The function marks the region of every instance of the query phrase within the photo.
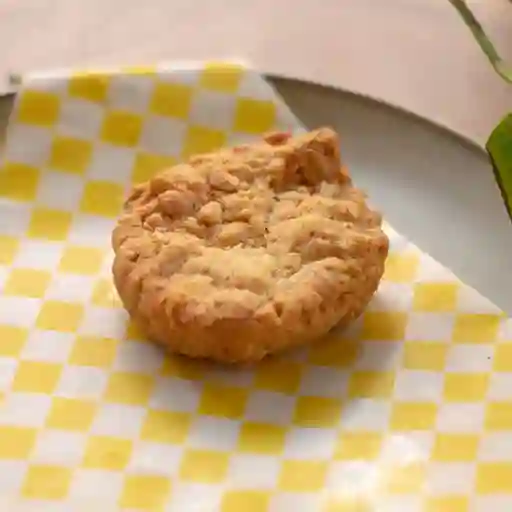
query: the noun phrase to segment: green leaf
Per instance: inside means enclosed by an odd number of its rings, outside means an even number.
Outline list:
[[[508,114],[494,130],[487,142],[486,147],[492,161],[495,177],[501,192],[509,216],[512,221],[512,114]]]

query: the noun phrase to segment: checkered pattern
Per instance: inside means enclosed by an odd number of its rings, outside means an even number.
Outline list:
[[[229,370],[162,354],[160,350],[143,340],[122,309],[111,282],[109,236],[128,186],[151,176],[155,171],[192,153],[251,138],[272,128],[301,129],[298,123],[267,83],[253,72],[225,63],[108,73],[31,77],[20,91],[9,129],[0,183],[0,495],[7,511],[30,503],[30,510],[265,511],[494,511],[512,511],[512,325],[498,309],[388,227],[392,245],[384,281],[365,315],[347,332],[332,332],[322,344],[263,363],[252,370]]]

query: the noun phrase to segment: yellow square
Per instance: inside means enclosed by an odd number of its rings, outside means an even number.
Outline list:
[[[512,462],[494,462],[484,463],[480,462],[477,467],[476,480],[476,492],[479,494],[498,494],[502,493],[506,494],[510,494],[512,478]]]
[[[183,412],[179,412],[150,409],[147,413],[141,432],[141,439],[148,441],[163,443],[179,444],[184,443],[187,438],[191,424],[191,415]]]
[[[53,392],[57,384],[61,374],[62,366],[58,364],[46,362],[21,360],[19,363],[12,387],[13,391],[25,392],[44,393],[49,394]]]
[[[120,506],[123,508],[138,509],[151,511],[162,510],[168,500],[171,489],[171,481],[167,476],[147,475],[128,475],[125,480],[122,494],[120,500]]]
[[[400,466],[396,466],[388,469],[384,478],[385,481],[383,485],[385,492],[392,494],[416,494],[421,492],[425,484],[425,466],[420,463],[413,463]]]
[[[22,163],[6,162],[0,169],[0,197],[6,197],[12,200],[19,201],[33,201],[36,197],[40,176],[40,171],[36,168]]]
[[[469,504],[468,497],[466,496],[449,495],[447,496],[433,497],[427,498],[425,505],[425,512],[469,512]]]
[[[176,164],[177,160],[171,156],[151,154],[149,153],[138,153],[136,156],[131,178],[133,184],[139,184],[148,181],[157,173]]]
[[[154,380],[152,376],[141,374],[125,372],[116,372],[111,374],[104,397],[107,402],[112,402],[133,405],[147,405],[154,386]]]
[[[337,425],[341,417],[342,403],[339,399],[325,397],[305,396],[300,396],[297,401],[294,416],[294,424],[304,427],[332,427]]]
[[[138,143],[142,128],[142,120],[140,116],[129,112],[121,111],[109,111],[106,115],[103,121],[100,137],[102,141],[115,145],[133,147]]]
[[[91,275],[100,272],[104,254],[103,250],[93,247],[67,246],[64,251],[60,261],[58,270],[62,272]]]
[[[331,334],[324,340],[311,346],[308,356],[308,361],[314,365],[336,367],[344,368],[352,365],[356,360],[360,351],[360,345],[357,341],[349,339],[344,339],[342,336]]]
[[[278,454],[282,452],[284,448],[285,440],[287,429],[281,426],[264,423],[246,422],[241,425],[240,435],[238,441],[238,449],[242,452],[246,452],[262,454]]]
[[[201,74],[199,82],[200,87],[211,90],[228,93],[236,92],[239,86],[242,76],[243,78],[244,71],[242,67],[235,64],[225,63],[218,63],[212,62],[207,64]]]
[[[60,301],[47,301],[43,303],[36,321],[36,327],[45,330],[54,330],[64,332],[73,332],[77,330],[83,317],[83,305],[76,303],[71,303]]]
[[[512,372],[512,342],[506,342],[504,343],[498,343],[495,347],[493,359],[493,370],[497,372]]]
[[[11,271],[5,285],[4,290],[5,295],[9,295],[22,296],[34,298],[42,298],[51,280],[51,274],[48,272],[40,270],[19,268],[13,268]]]
[[[365,497],[357,494],[353,495],[347,492],[345,495],[337,496],[337,493],[334,493],[334,497],[328,497],[325,501],[321,510],[323,512],[374,512],[374,508],[372,504],[374,498],[370,497]]]
[[[0,235],[0,265],[8,265],[12,263],[15,257],[19,247],[19,240],[15,237]]]
[[[244,412],[247,400],[248,393],[245,389],[212,384],[205,384],[201,398],[199,409],[200,414],[224,417],[233,419],[237,419],[241,418]]]
[[[192,449],[186,451],[183,457],[180,469],[180,478],[186,480],[204,483],[217,483],[221,482],[225,479],[228,467],[229,459],[228,453],[210,450],[198,450]]]
[[[37,430],[32,428],[4,425],[0,425],[0,460],[11,459],[27,459],[29,456],[34,446],[37,435]]]
[[[490,314],[460,314],[456,316],[452,339],[454,342],[469,343],[492,343],[496,340],[501,319],[499,316]]]
[[[28,330],[18,327],[0,324],[0,356],[7,357],[18,356],[24,346],[28,337]]]
[[[262,362],[256,369],[254,384],[255,388],[285,393],[293,393],[297,392],[301,381],[302,369],[301,365],[297,363],[277,360],[270,360]]]
[[[186,120],[189,114],[193,90],[191,86],[185,84],[157,82],[152,95],[150,103],[150,110],[153,114],[170,117],[175,117],[181,119]]]
[[[79,336],[75,341],[70,354],[68,362],[69,364],[81,366],[90,366],[107,368],[111,366],[115,358],[118,341],[114,339],[90,336]]]
[[[223,512],[264,512],[268,510],[270,498],[270,492],[251,490],[231,490],[224,493],[221,504],[220,511]]]
[[[122,210],[124,199],[124,189],[122,185],[106,181],[88,181],[85,186],[83,195],[80,204],[80,212],[88,214],[110,217],[116,217]]]
[[[462,402],[479,401],[484,400],[487,392],[489,380],[489,375],[484,373],[447,373],[445,376],[443,397],[446,402]]]
[[[410,254],[390,253],[387,258],[385,265],[384,279],[388,281],[399,283],[408,283],[414,281],[419,265],[419,258],[417,254]]]
[[[80,73],[70,77],[68,84],[68,90],[69,96],[86,100],[93,102],[100,103],[104,102],[107,97],[109,85],[109,76],[107,75],[88,73],[89,74]]]
[[[350,375],[348,387],[348,393],[350,398],[388,398],[392,396],[394,390],[395,378],[395,374],[391,372],[365,371],[355,371]]]
[[[410,430],[429,430],[435,427],[437,412],[437,404],[426,402],[397,402],[393,404],[390,423],[391,429],[395,431]]]
[[[207,153],[218,149],[226,144],[226,134],[222,131],[194,125],[189,127],[186,135],[182,153],[182,157],[188,157],[194,154]]]
[[[512,402],[505,401],[501,402],[495,402],[487,403],[485,415],[485,429],[493,431],[500,430],[512,430]]]
[[[437,434],[431,456],[434,461],[441,462],[470,462],[476,460],[479,441],[479,436],[470,434]]]
[[[418,283],[414,285],[413,306],[413,311],[430,312],[450,312],[456,310],[458,296],[458,292],[460,285],[457,283],[439,283],[429,282],[427,283]]]
[[[43,238],[56,241],[66,239],[72,220],[72,213],[67,211],[55,210],[43,208],[35,208],[32,212],[28,232],[28,236],[34,238]]]
[[[248,98],[238,98],[236,106],[234,124],[234,131],[243,132],[260,135],[270,130],[274,127],[276,120],[276,105],[271,101],[265,101]]]
[[[408,341],[404,343],[403,361],[404,369],[413,370],[440,371],[444,370],[448,347],[447,343],[422,341]]]
[[[67,467],[44,465],[30,465],[26,474],[21,493],[26,498],[30,499],[53,500],[58,500],[66,498],[72,477],[72,469]]]
[[[67,172],[80,174],[84,173],[90,163],[92,152],[92,143],[88,141],[66,137],[55,137],[53,141],[50,155],[49,166],[54,169]]]
[[[94,418],[95,413],[97,406],[93,401],[58,397],[54,397],[52,401],[52,405],[46,421],[46,426],[51,428],[68,430],[87,431],[90,427]]]
[[[404,338],[407,321],[407,314],[404,312],[366,312],[363,317],[363,322],[361,336],[363,340],[388,341],[398,341]]]
[[[200,380],[207,370],[207,364],[205,361],[187,358],[176,355],[170,355],[164,359],[162,367],[160,372],[162,376],[170,376],[188,380]]]
[[[101,278],[95,282],[91,299],[93,305],[105,308],[109,308],[122,307],[122,303],[113,282],[111,278]]]
[[[32,90],[21,91],[21,96],[19,100],[17,117],[19,122],[29,124],[44,126],[52,126],[57,122],[60,111],[60,102],[59,97],[55,94]]]
[[[335,451],[335,458],[345,460],[375,460],[380,454],[383,437],[382,434],[375,432],[344,432],[340,434]]]
[[[313,492],[320,491],[324,486],[328,466],[327,462],[310,460],[285,460],[282,464],[278,487],[280,492]]]
[[[132,448],[132,442],[127,439],[118,438],[103,436],[93,436],[88,439],[83,462],[83,466],[87,468],[92,468],[116,471],[123,470],[130,460]]]

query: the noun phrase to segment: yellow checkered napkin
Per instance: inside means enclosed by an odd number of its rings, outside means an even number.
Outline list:
[[[144,71],[29,77],[20,91],[12,117],[0,177],[0,496],[7,501],[1,510],[49,510],[53,511],[102,510],[261,512],[355,511],[440,512],[512,511],[512,325],[499,310],[389,228],[392,247],[384,281],[365,315],[346,333],[333,332],[324,343],[264,363],[253,370],[228,370],[165,355],[141,338],[121,307],[111,282],[109,236],[128,187],[187,155],[246,140],[274,128],[301,130],[300,125],[267,83],[255,73],[227,63],[150,69]]]

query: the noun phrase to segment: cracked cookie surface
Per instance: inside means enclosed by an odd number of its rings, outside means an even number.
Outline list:
[[[149,338],[178,353],[225,362],[252,362],[289,347],[315,340],[339,323],[348,323],[362,312],[376,290],[383,273],[389,242],[381,227],[381,217],[366,204],[364,193],[354,187],[340,160],[338,136],[332,130],[324,128],[295,137],[282,133],[270,134],[258,143],[222,149],[216,152],[193,157],[188,161],[165,170],[132,191],[112,236],[115,257],[113,267],[114,282],[126,309]]]

